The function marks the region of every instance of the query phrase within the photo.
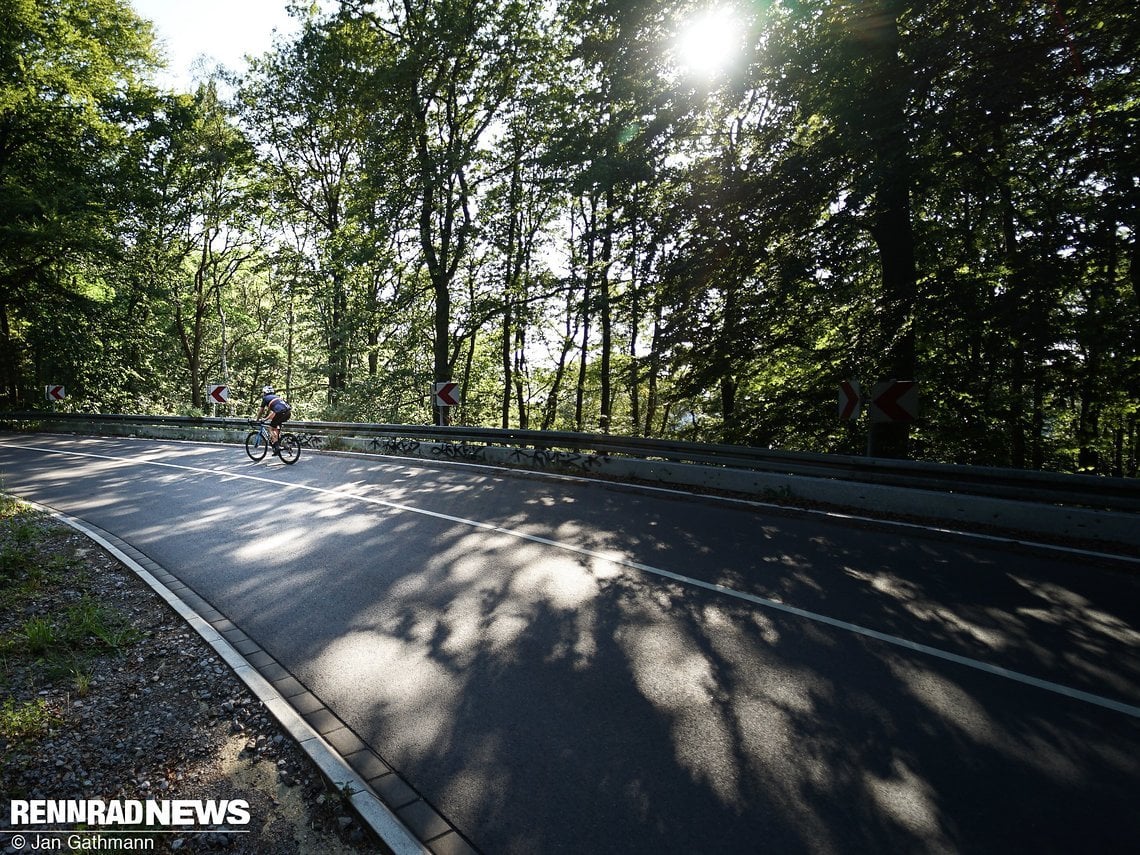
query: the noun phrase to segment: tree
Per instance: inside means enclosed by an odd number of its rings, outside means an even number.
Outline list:
[[[186,367],[186,379],[191,406],[200,410],[205,400],[207,347],[219,338],[219,368],[226,365],[224,294],[244,266],[256,258],[265,243],[260,228],[253,150],[218,97],[215,81],[200,84],[195,95],[169,96],[158,108],[141,167],[150,189],[134,218],[134,256],[148,292],[165,296],[170,328]]]
[[[780,85],[781,94],[798,107],[800,125],[821,128],[820,149],[845,164],[850,176],[842,204],[856,211],[877,247],[880,274],[876,318],[882,351],[878,366],[879,378],[913,379],[916,375],[916,326],[917,278],[911,197],[915,177],[910,140],[916,73],[902,35],[910,5],[904,0],[875,0],[871,2],[809,2],[795,5],[779,22],[781,28],[772,35],[781,64],[787,68]],[[907,424],[885,423],[871,426],[871,452],[883,456],[904,456],[907,452]]]
[[[556,6],[513,0],[345,0],[336,14],[308,16],[299,35],[257,62],[239,88],[251,150],[209,96],[151,97],[130,82],[146,58],[119,42],[111,0],[87,4],[109,24],[96,39],[71,0],[46,8],[8,0],[15,36],[0,35],[0,202],[6,214],[0,251],[0,379],[10,402],[42,374],[90,387],[119,372],[142,406],[180,406],[221,362],[246,386],[278,372],[335,418],[421,419],[429,380],[464,380],[464,421],[631,432],[852,453],[866,447],[859,427],[836,422],[833,399],[839,380],[911,377],[923,381],[923,417],[910,431],[874,429],[872,451],[974,463],[1135,473],[1140,440],[1140,312],[1137,305],[1140,182],[1135,159],[1137,20],[1129,4],[987,3],[821,0],[746,5],[738,29],[742,62],[713,81],[684,76],[670,65],[670,42],[698,1],[575,0]],[[80,77],[82,64],[60,46],[74,37],[105,76]],[[263,258],[254,245],[265,215],[278,244]]]
[[[433,343],[433,376],[436,382],[451,381],[460,349],[453,338],[452,306],[455,277],[470,248],[474,228],[472,168],[489,127],[516,86],[521,65],[525,63],[536,10],[535,4],[511,0],[477,0],[461,3],[450,0],[386,0],[375,14],[354,3],[344,4],[349,15],[365,20],[392,43],[395,53],[389,79],[398,126],[404,134],[414,167],[411,178],[417,196],[419,247],[429,278],[434,302]]]
[[[150,30],[122,0],[64,0],[51,4],[28,0],[2,0],[0,12],[5,24],[0,37],[0,393],[10,404],[26,398],[28,380],[21,343],[24,320],[39,300],[84,300],[71,286],[76,280],[67,274],[68,266],[86,259],[101,259],[116,254],[115,213],[103,203],[114,196],[110,178],[134,117],[141,78],[155,63]]]
[[[374,73],[375,66],[385,62],[386,40],[350,20],[307,18],[296,41],[279,45],[274,51],[253,63],[251,73],[243,82],[240,94],[244,119],[263,147],[276,201],[304,245],[311,242],[315,250],[312,292],[320,311],[326,355],[328,402],[333,404],[348,382],[354,324],[350,314],[352,282],[360,276],[360,257],[366,246],[381,241],[381,235],[362,235],[360,219],[371,211],[371,200],[356,198],[363,189],[377,186],[367,180],[364,162],[367,150],[375,145],[388,114],[377,101],[381,86]],[[374,227],[384,221],[373,216],[368,222]]]

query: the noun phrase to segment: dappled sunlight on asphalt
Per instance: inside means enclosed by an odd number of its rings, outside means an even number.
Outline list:
[[[430,633],[423,633],[420,626],[413,634],[397,637],[380,630],[357,630],[344,633],[324,650],[313,665],[344,675],[358,688],[366,687],[379,712],[401,723],[384,749],[393,757],[409,757],[426,750],[439,751],[449,748],[452,730],[462,695],[463,678],[433,658]]]
[[[638,690],[669,723],[674,759],[696,781],[713,792],[724,806],[743,811],[749,801],[747,779],[759,776],[772,788],[787,787],[786,803],[795,803],[801,783],[821,784],[826,778],[825,764],[817,764],[805,751],[797,732],[796,719],[817,714],[819,701],[831,692],[807,674],[782,667],[776,657],[757,651],[763,667],[754,668],[740,658],[754,643],[752,627],[715,604],[692,610],[685,620],[678,620],[676,608],[687,611],[680,602],[671,604],[658,598],[631,603],[627,623],[615,635],[627,657]],[[770,643],[776,643],[778,632],[770,625],[760,627]]]
[[[590,602],[600,593],[600,580],[613,571],[609,564],[556,553],[537,544],[529,544],[503,534],[479,533],[460,536],[453,547],[430,559],[426,573],[394,581],[387,601],[394,605],[405,603],[400,613],[413,618],[411,624],[400,627],[405,634],[432,636],[441,652],[463,667],[475,656],[487,652],[509,659],[518,638],[530,628],[541,607],[588,621]],[[575,656],[588,661],[592,653],[587,625],[569,647]],[[423,608],[414,604],[419,597],[446,593],[447,601],[441,607]],[[598,575],[588,565],[603,563],[608,572]],[[518,568],[508,572],[502,572],[508,567]]]
[[[675,760],[697,781],[711,789],[724,804],[740,807],[739,775],[735,770],[733,732],[722,708],[714,702],[720,687],[712,665],[685,628],[667,619],[667,608],[652,600],[643,600],[629,607],[626,624],[617,630],[614,637],[626,656],[638,690],[669,723]]]
[[[892,573],[882,572],[864,572],[849,568],[843,568],[850,577],[866,583],[873,589],[898,601],[905,611],[922,621],[940,625],[952,634],[974,640],[991,650],[1000,650],[1010,644],[1011,640],[999,625],[986,626],[970,620],[941,603],[927,598],[919,585]],[[985,615],[989,621],[1000,621],[1001,615]]]
[[[818,805],[843,802],[866,833],[925,851],[953,851],[961,838],[960,803],[974,800],[954,788],[967,767],[931,765],[933,745],[1001,758],[1024,774],[1043,776],[1057,792],[1082,783],[1088,767],[1088,746],[1065,743],[1042,722],[995,715],[992,705],[930,663],[835,630],[640,572],[626,564],[644,558],[642,532],[600,528],[573,517],[543,521],[521,515],[497,518],[492,530],[396,510],[372,519],[377,569],[389,564],[382,544],[404,541],[426,544],[415,571],[386,576],[371,605],[361,604],[354,629],[314,652],[309,668],[341,673],[341,692],[368,692],[371,699],[364,729],[394,767],[413,770],[471,816],[496,817],[514,809],[503,795],[534,776],[518,772],[514,752],[543,757],[543,785],[553,802],[573,797],[604,821],[611,810],[659,823],[685,799],[738,819],[764,817],[801,842],[811,840],[822,850],[841,847],[840,827]],[[844,550],[822,539],[802,551],[774,548],[754,554],[721,550],[710,538],[696,550],[724,564],[712,577],[793,605],[822,602],[851,618],[981,656],[1033,649],[1021,616],[987,603],[947,605],[934,579],[862,560],[819,572],[823,557]],[[621,717],[614,733],[599,733],[589,721],[598,704]],[[339,537],[340,514],[312,509],[327,540]],[[585,755],[575,742],[584,738],[614,743],[612,754]],[[454,753],[463,763],[435,779],[425,770]],[[1125,643],[1128,631],[1103,614],[1092,618]],[[673,547],[665,568],[685,573],[684,551]],[[831,660],[850,662],[856,672],[837,682]],[[679,771],[688,783],[683,792],[663,786]],[[1062,610],[1089,606],[1052,592]],[[677,534],[688,547],[701,538],[694,530]],[[567,544],[567,552],[525,537]],[[543,849],[547,840],[506,849]],[[898,744],[928,746],[918,756]],[[1104,760],[1127,771],[1128,758]],[[998,780],[982,788],[991,793],[1006,786]]]
[[[308,550],[306,544],[308,537],[308,529],[298,526],[275,525],[258,536],[232,549],[232,556],[238,560],[262,563],[269,565],[280,563],[280,556],[293,556],[304,555]]]
[[[954,731],[972,742],[996,747],[1007,739],[1007,735],[986,711],[984,707],[956,682],[931,670],[912,660],[901,656],[884,656],[887,666],[910,695],[928,710],[936,715],[944,727]]]
[[[864,594],[873,594],[878,625],[904,638],[926,639],[926,643],[1045,679],[1056,680],[1098,694],[1107,694],[1135,703],[1140,699],[1140,663],[1133,654],[1140,646],[1140,633],[1112,610],[1129,603],[1095,602],[1076,588],[1088,587],[1079,575],[1065,574],[1072,586],[1054,580],[1030,578],[994,567],[983,574],[985,594],[969,600],[949,595],[955,568],[917,573],[866,562],[860,566],[842,565],[844,578],[856,582]]]
[[[1042,809],[1019,793],[1079,813],[1094,810],[1104,792],[1122,793],[1136,774],[1134,723],[1113,713],[905,648],[907,640],[1044,679],[1077,679],[1084,689],[1136,697],[1140,633],[1116,613],[1119,605],[1059,562],[1021,574],[984,549],[809,522],[776,525],[759,513],[575,487],[565,499],[548,485],[450,473],[434,480],[427,469],[385,464],[334,471],[291,469],[280,486],[266,469],[234,489],[225,474],[178,476],[158,467],[137,480],[113,462],[88,459],[81,468],[97,482],[80,503],[108,519],[128,519],[141,548],[192,546],[194,560],[181,571],[382,756],[459,825],[494,852],[603,851],[635,851],[641,839],[668,840],[673,851],[854,851],[976,851],[975,827],[1008,828],[1007,852]],[[39,485],[61,488],[74,473],[43,467]],[[167,502],[178,514],[154,515]]]
[[[1134,646],[1140,646],[1140,633],[1118,617],[1098,608],[1084,596],[1054,583],[1049,583],[1016,576],[1010,576],[1017,584],[1043,601],[1044,605],[1039,608],[1020,608],[1018,613],[1046,622],[1091,630],[1093,634],[1083,636],[1080,640],[1087,644],[1096,644],[1097,636]]]
[[[474,787],[493,803],[508,769],[497,762],[493,748],[509,735],[471,714],[472,679],[508,679],[541,665],[605,684],[614,704],[643,708],[667,736],[672,763],[686,772],[693,785],[732,812],[747,811],[759,787],[798,816],[797,823],[816,824],[804,800],[805,792],[828,789],[828,757],[824,745],[806,754],[798,723],[833,702],[833,690],[805,669],[781,665],[778,655],[764,653],[784,640],[778,622],[762,612],[710,603],[692,604],[683,585],[648,583],[595,556],[564,555],[496,532],[453,533],[451,544],[427,561],[424,572],[392,581],[375,625],[355,630],[319,652],[313,667],[343,669],[355,683],[375,687],[375,716],[386,721],[384,747],[394,765],[413,763],[419,752],[439,753],[458,741],[478,747],[449,786],[469,792]],[[619,802],[640,802],[657,810],[660,796],[657,783],[616,765],[604,773],[619,786]],[[596,668],[605,667],[598,657],[601,650],[622,656],[631,681],[611,684]],[[575,705],[577,697],[571,692],[551,703]],[[554,769],[572,760],[573,748],[566,757],[550,759]],[[547,729],[557,723],[538,721],[527,726]]]
[[[922,852],[954,852],[956,848],[952,841],[945,836],[942,814],[938,806],[939,797],[929,784],[900,758],[895,758],[888,776],[882,777],[870,771],[865,776],[866,789],[883,813],[921,842]]]
[[[529,601],[543,600],[556,610],[573,610],[586,605],[598,592],[598,583],[594,575],[575,558],[557,555],[551,557],[550,552],[535,545],[526,545],[519,550],[516,556],[522,565],[513,577],[510,584],[511,591],[516,597]]]

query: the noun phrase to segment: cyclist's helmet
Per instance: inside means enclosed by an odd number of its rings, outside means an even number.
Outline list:
[[[262,391],[264,395],[273,394],[275,393],[274,387],[270,385],[267,385],[263,387]]]

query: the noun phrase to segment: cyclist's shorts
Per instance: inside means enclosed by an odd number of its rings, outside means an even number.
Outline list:
[[[291,415],[291,411],[287,409],[282,411],[274,413],[270,421],[270,425],[275,428],[280,427],[284,422],[288,421]]]

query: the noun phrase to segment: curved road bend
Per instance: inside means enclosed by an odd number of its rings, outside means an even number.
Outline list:
[[[299,678],[484,853],[617,853],[1122,851],[1140,839],[1140,574],[1072,554],[1023,549],[972,539],[566,479],[523,478],[489,468],[307,453],[297,466],[253,465],[236,446],[6,434],[0,438],[0,475],[4,489],[90,522],[130,542],[207,599]]]

